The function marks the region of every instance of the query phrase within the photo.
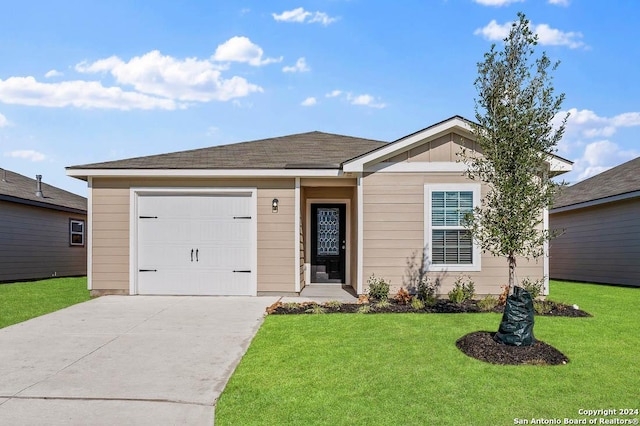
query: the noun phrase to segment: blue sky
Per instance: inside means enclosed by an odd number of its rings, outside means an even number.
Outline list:
[[[575,162],[574,171],[566,177],[573,183],[640,155],[640,48],[636,38],[640,1],[537,0],[445,0],[388,2],[364,0],[281,1],[69,1],[61,2],[16,1],[0,17],[0,167],[28,176],[45,175],[43,181],[86,196],[86,184],[64,174],[67,166],[184,150],[316,130],[389,141],[394,140],[454,115],[474,118],[476,64],[493,43],[500,43],[519,10],[525,13],[540,38],[540,49],[562,64],[554,75],[555,90],[567,94],[562,110],[572,112],[558,154]]]

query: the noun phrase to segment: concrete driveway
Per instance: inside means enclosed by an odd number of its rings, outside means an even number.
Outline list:
[[[15,425],[117,425],[212,425],[214,416],[214,406],[226,383],[262,322],[265,308],[279,298],[273,297],[180,297],[158,296],[105,296],[0,330],[0,424]]]

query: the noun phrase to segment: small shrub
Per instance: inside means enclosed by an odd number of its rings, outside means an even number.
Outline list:
[[[282,302],[278,301],[274,303],[266,308],[266,310],[267,314],[271,314],[275,312],[278,308],[283,306]]]
[[[297,302],[287,302],[283,304],[283,307],[287,310],[294,310],[300,307],[300,304]]]
[[[420,310],[424,309],[425,305],[425,302],[424,302],[420,299],[416,297],[415,297],[411,299],[411,304],[412,308],[416,310]]]
[[[495,297],[491,295],[487,295],[482,299],[478,302],[478,307],[483,311],[489,311],[493,310],[498,303],[498,299]]]
[[[509,290],[509,286],[507,285],[503,285],[502,287],[501,285],[502,291],[500,295],[499,294],[498,303],[501,307],[502,306],[506,305],[507,297],[508,299]]]
[[[356,313],[361,314],[363,314],[370,313],[372,310],[371,306],[367,304],[363,304],[357,309]]]
[[[326,313],[326,309],[323,307],[317,304],[313,304],[311,307],[305,310],[306,313],[318,314],[322,314]]]
[[[437,288],[439,284],[438,280],[434,283],[426,276],[421,279],[419,283],[418,283],[416,296],[421,300],[425,302],[431,299],[435,300]]]
[[[388,299],[390,284],[386,282],[383,278],[379,278],[372,274],[368,281],[369,288],[368,293],[369,298],[380,301]]]
[[[548,304],[543,301],[538,300],[534,300],[533,303],[534,310],[536,314],[540,315],[548,313],[552,310],[552,306]]]
[[[366,294],[362,294],[358,296],[357,304],[368,304],[369,302],[369,298]]]
[[[532,280],[528,277],[521,280],[521,287],[529,292],[534,300],[542,294],[544,286],[544,278],[536,280]]]
[[[409,293],[408,291],[401,287],[396,294],[394,298],[399,304],[404,305],[408,304],[411,301],[412,297]]]
[[[340,309],[343,303],[341,301],[337,300],[326,301],[325,306],[327,307],[335,309]]]
[[[391,304],[388,299],[384,299],[377,301],[374,305],[375,308],[385,308],[390,306]]]
[[[449,300],[455,303],[461,303],[467,300],[473,299],[475,295],[475,291],[474,282],[468,277],[459,276],[456,280],[454,284],[454,288],[448,293]]]

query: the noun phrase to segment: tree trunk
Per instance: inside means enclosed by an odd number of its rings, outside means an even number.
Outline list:
[[[509,276],[509,282],[508,280],[509,288],[509,294],[511,294],[515,285],[515,276],[516,260],[515,255],[511,254],[508,256]]]

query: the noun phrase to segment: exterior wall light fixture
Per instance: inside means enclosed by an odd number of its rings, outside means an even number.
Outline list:
[[[278,212],[278,208],[279,200],[276,198],[275,197],[272,201],[272,213],[276,213]]]

